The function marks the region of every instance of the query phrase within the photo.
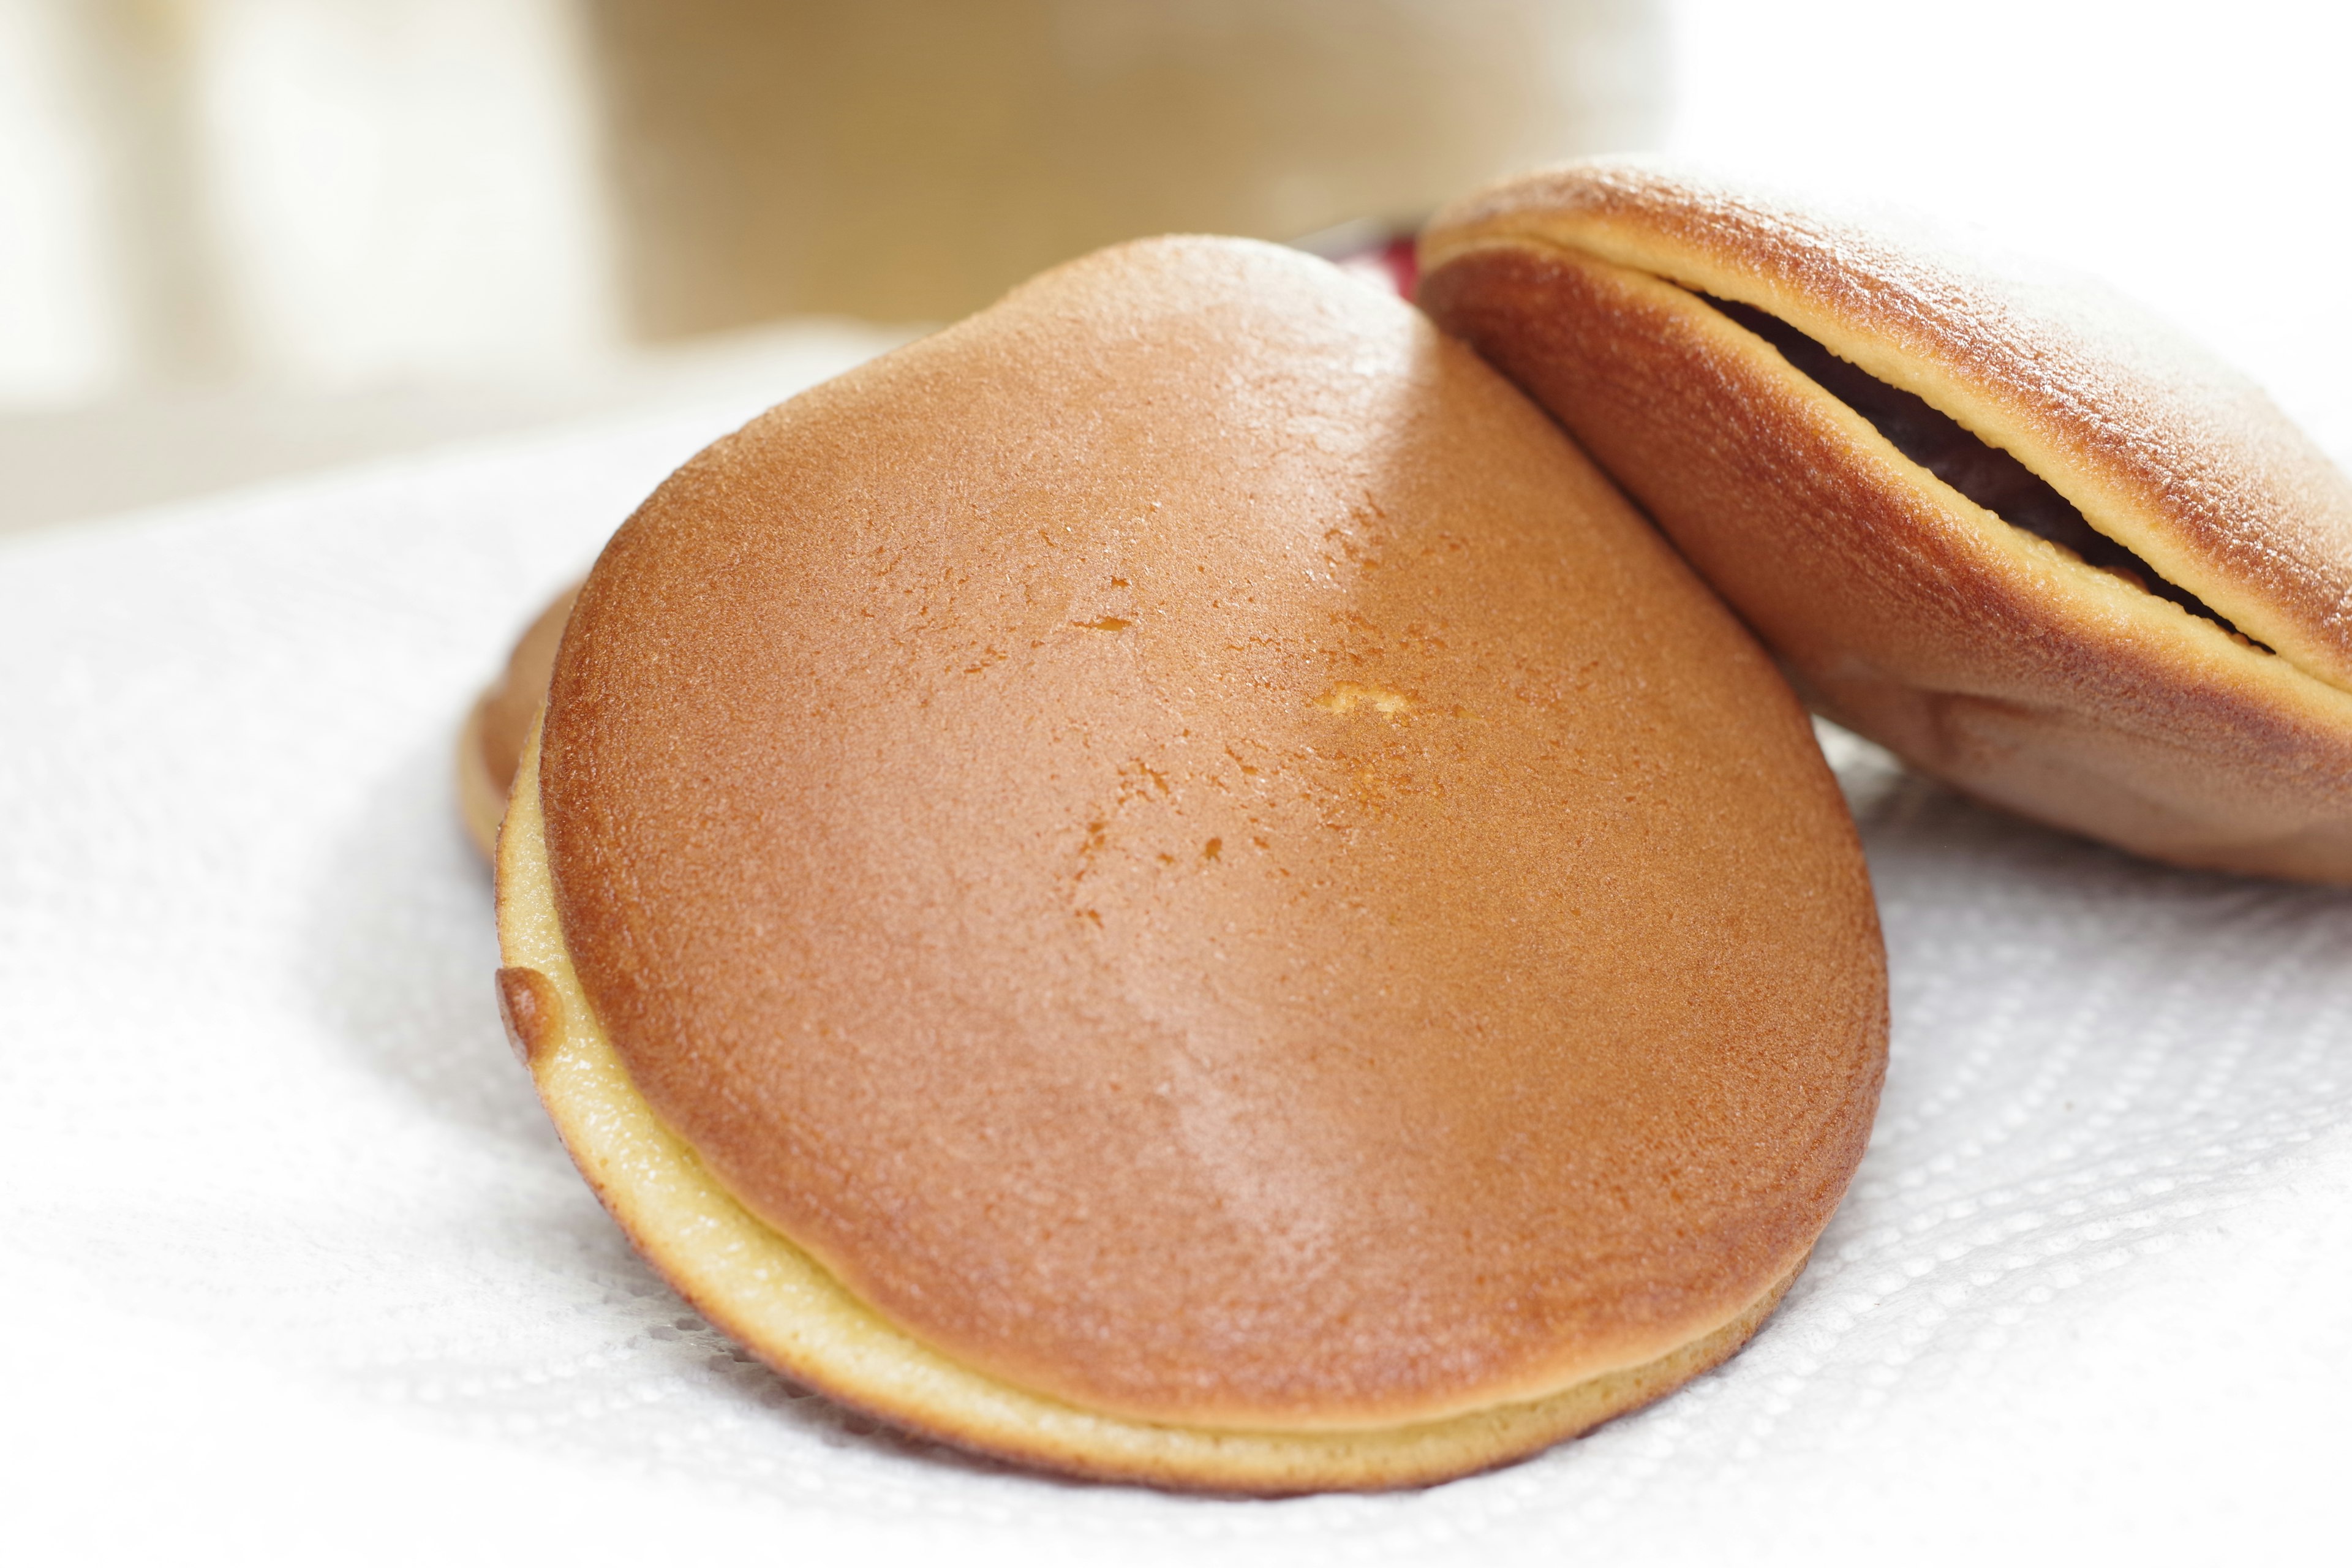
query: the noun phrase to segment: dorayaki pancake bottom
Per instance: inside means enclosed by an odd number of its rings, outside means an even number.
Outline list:
[[[1527,175],[1463,200],[1440,215],[1423,237],[1422,303],[1562,420],[1776,653],[1817,710],[1976,795],[2049,823],[2184,866],[2352,883],[2352,483],[2251,384],[2104,289],[1957,252],[1931,238],[1694,171],[1610,159]]]
[[[578,591],[576,584],[557,595],[530,623],[510,652],[507,666],[470,709],[459,732],[455,758],[458,814],[467,833],[486,859],[494,859],[498,833],[526,739],[536,721],[548,687],[561,635]]]
[[[507,1000],[560,1126],[649,1258],[775,1363],[905,1425],[1067,1469],[1204,1486],[1386,1485],[1496,1462],[1657,1394],[1735,1346],[1801,1264],[1860,1158],[1885,1061],[1884,960],[1857,841],[1798,703],[1759,647],[1541,412],[1408,306],[1297,253],[1234,240],[1124,246],[1046,275],[977,318],[793,400],[688,463],[616,535],[588,578],[561,640],[535,770],[518,782],[501,869]],[[793,1334],[800,1308],[754,1310],[707,1284],[747,1242],[692,1211],[635,1206],[588,1147],[633,1097],[711,1185],[845,1301],[938,1362],[1098,1426],[1220,1436],[1146,1451],[914,1399],[904,1382],[857,1381]],[[545,1062],[602,1059],[599,1037],[629,1096],[565,1099]],[[1241,1466],[1235,1433],[1295,1438]]]
[[[1082,1476],[1194,1489],[1271,1493],[1392,1488],[1450,1479],[1522,1456],[1650,1402],[1726,1359],[1748,1341],[1794,1280],[1802,1258],[1718,1326],[1649,1362],[1601,1373],[1544,1397],[1417,1424],[1321,1431],[1271,1432],[1149,1424],[1087,1411],[974,1372],[903,1332],[866,1307],[803,1251],[745,1210],[644,1103],[582,994],[556,918],[537,798],[536,739],[524,755],[513,816],[501,837],[499,930],[509,967],[499,972],[500,1012],[568,1148],[598,1195],[647,1259],[707,1319],[783,1373],[844,1404],[964,1448]]]

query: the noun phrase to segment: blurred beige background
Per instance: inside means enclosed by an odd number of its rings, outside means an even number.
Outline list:
[[[619,347],[814,310],[905,321],[961,315],[1043,265],[1135,233],[1197,227],[1287,238],[1356,217],[1411,217],[1465,184],[1528,162],[1653,135],[1663,74],[1653,9],[1641,0],[0,0],[0,400],[20,406],[73,401],[142,384],[238,377],[346,385],[600,359]]]
[[[1043,264],[1129,234],[1190,226],[1295,239],[1349,219],[1407,220],[1489,174],[1589,151],[1656,146],[1920,205],[2110,278],[2246,366],[2338,453],[2352,453],[2352,385],[2324,286],[2352,245],[2352,100],[2338,79],[2352,41],[2352,9],[2293,0],[2143,0],[2124,27],[2105,0],[1978,0],[1962,27],[1947,12],[1862,0],[0,0],[0,531],[100,513],[309,467],[683,400],[756,400],[782,366],[834,361],[973,307]],[[877,333],[830,314],[898,324]]]
[[[1127,236],[1189,227],[1289,239],[1353,219],[1411,220],[1465,185],[1526,163],[1655,139],[1664,95],[1663,26],[1648,0],[0,0],[0,527],[22,527],[200,491],[263,475],[658,401],[758,387],[764,366],[805,355],[790,322],[836,313],[898,324],[953,319],[1045,265]]]
[[[1194,229],[1289,239],[1359,218],[1414,220],[1445,197],[1499,172],[1601,147],[1642,144],[1657,133],[1664,78],[1654,9],[1641,0],[875,0],[864,5],[694,0],[595,0],[585,12],[601,84],[630,327],[656,338],[799,310],[841,310],[885,320],[961,316],[1044,266],[1134,234]]]

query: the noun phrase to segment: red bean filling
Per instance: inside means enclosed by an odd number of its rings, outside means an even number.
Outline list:
[[[1917,396],[1882,382],[1774,316],[1745,304],[1701,295],[1722,312],[1774,345],[1791,364],[1867,420],[1900,451],[1970,500],[2011,523],[2062,547],[2088,563],[2249,639],[2193,594],[2162,578],[2146,561],[2092,527],[2076,507],[2013,456],[1985,442]]]

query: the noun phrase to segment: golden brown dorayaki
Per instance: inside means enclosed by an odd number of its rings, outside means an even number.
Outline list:
[[[2103,290],[1957,255],[1936,241],[1664,165],[1612,160],[1507,181],[1445,209],[1423,236],[1421,303],[1547,406],[1628,490],[1770,647],[1816,709],[1965,790],[2029,816],[2175,863],[2318,880],[2352,881],[2352,485],[2251,384]]]
[[[576,584],[559,594],[526,627],[511,651],[506,667],[469,710],[457,739],[456,760],[457,795],[459,817],[468,836],[486,859],[495,859],[497,835],[524,747],[546,692],[562,632],[579,589]]]
[[[1408,305],[1299,253],[1239,240],[1168,239],[1117,247],[1045,275],[976,318],[795,398],[704,452],[663,485],[603,552],[564,629],[541,732],[524,754],[499,845],[500,994],[511,1031],[573,1156],[641,1250],[701,1311],[785,1373],[908,1428],[1037,1466],[1172,1486],[1269,1491],[1421,1483],[1502,1462],[1654,1398],[1735,1351],[1787,1289],[1850,1179],[1875,1107],[1887,1028],[1883,952],[1855,835],[1795,699],[1759,647],[1541,411]]]

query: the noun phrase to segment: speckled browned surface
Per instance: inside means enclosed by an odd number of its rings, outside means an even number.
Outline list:
[[[697,1312],[787,1376],[850,1407],[971,1450],[1079,1476],[1199,1490],[1270,1494],[1427,1485],[1517,1458],[1656,1399],[1736,1352],[1771,1313],[1807,1262],[1801,1256],[1727,1321],[1649,1361],[1577,1381],[1533,1400],[1480,1406],[1452,1417],[1376,1426],[1246,1429],[1138,1421],[1068,1405],[994,1379],[913,1339],[849,1295],[807,1255],[746,1211],[655,1116],[628,1077],[583,994],[556,914],[540,801],[538,746],[528,745],[520,764],[513,803],[498,847],[500,951],[511,963],[497,978],[507,1029],[581,1173],[646,1258]]]
[[[1759,340],[1698,300],[1685,284],[1759,303],[1888,380],[1928,396],[1951,388],[1918,368],[1964,369],[1981,399],[1946,409],[1974,419],[1999,395],[2053,426],[2064,397],[2069,468],[2036,465],[2105,531],[2118,516],[2079,475],[2095,467],[2114,491],[2164,485],[2176,540],[2205,539],[2214,571],[2175,576],[2252,632],[2330,649],[2347,638],[2336,584],[2352,582],[2352,533],[2338,477],[2263,403],[2218,371],[2152,392],[2154,346],[2082,372],[2096,333],[2063,321],[2033,326],[2026,300],[1969,292],[1944,260],[1905,260],[1900,247],[1643,171],[1607,167],[1536,177],[1455,210],[1431,231],[1423,304],[1541,401],[1610,469],[1780,657],[1816,706],[1936,773],[2031,816],[2186,864],[2336,880],[2352,879],[2352,698],[2334,684],[2326,661],[2270,656],[2231,642],[2219,628],[2084,566],[1977,508],[1914,464]],[[1568,243],[1591,235],[1601,248],[1645,259],[1628,267]],[[2273,607],[2268,619],[2243,610],[2250,594]],[[2125,542],[2154,560],[2144,531]]]
[[[1865,1139],[1884,1058],[1884,964],[1857,845],[1795,702],[1756,647],[1537,409],[1408,308],[1296,254],[1233,241],[1128,247],[1049,275],[985,314],[784,405],[688,465],[615,536],[566,631],[550,702],[541,791],[566,948],[633,1080],[733,1191],[892,1321],[984,1372],[1091,1408],[1155,1419],[1293,1427],[1413,1419],[1538,1393],[1654,1356],[1727,1321],[1801,1258],[1836,1203]]]

